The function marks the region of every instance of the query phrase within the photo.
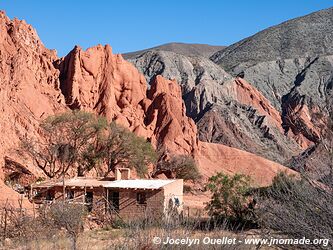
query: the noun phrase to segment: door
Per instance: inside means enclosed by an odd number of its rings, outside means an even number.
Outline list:
[[[108,203],[109,201],[110,208],[110,212],[115,211],[113,210],[118,211],[119,211],[119,192],[109,192]]]

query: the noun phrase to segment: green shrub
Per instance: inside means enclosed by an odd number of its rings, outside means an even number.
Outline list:
[[[227,219],[233,222],[245,223],[252,220],[253,200],[250,196],[251,187],[250,184],[250,178],[244,175],[238,174],[231,176],[222,173],[218,173],[217,175],[210,177],[207,186],[206,184],[206,189],[210,191],[212,194],[211,201],[207,204],[206,209],[208,210],[208,214],[215,219]]]

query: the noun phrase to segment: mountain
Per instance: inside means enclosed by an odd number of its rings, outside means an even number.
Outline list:
[[[0,164],[1,168],[0,175],[0,188],[1,186],[0,199],[2,203],[8,198],[10,202],[17,203],[19,195],[11,189],[5,186],[4,182],[12,172],[16,172],[19,178],[30,179],[31,175],[38,175],[38,171],[34,168],[30,159],[24,159],[23,155],[17,153],[15,149],[19,147],[22,137],[26,135],[38,135],[39,125],[39,121],[57,112],[62,112],[66,110],[65,102],[60,90],[59,71],[54,68],[52,62],[57,59],[56,52],[45,48],[39,39],[35,30],[23,21],[9,19],[4,12],[0,12],[0,111]],[[11,158],[17,160],[17,162],[25,162],[24,166],[30,165],[29,170],[22,176],[20,169],[16,168],[17,164],[12,164]],[[17,169],[12,171],[6,171],[10,169]]]
[[[262,31],[252,36],[230,46],[212,55],[211,59],[222,67],[230,74],[236,75],[244,71],[244,77],[263,93],[272,103],[277,109],[286,113],[285,107],[291,102],[295,99],[297,95],[305,97],[304,101],[313,108],[317,108],[321,110],[326,106],[328,100],[327,95],[332,86],[332,67],[333,45],[333,7],[325,10],[320,11],[288,21]]]
[[[168,51],[187,56],[202,56],[208,58],[211,56],[216,52],[221,50],[226,47],[224,46],[217,46],[205,44],[200,44],[180,43],[169,43],[147,49],[123,54],[124,58],[126,59],[135,57],[147,51]]]
[[[225,70],[236,73],[243,68],[248,68],[259,63],[264,62],[278,60],[284,60],[298,58],[307,58],[331,55],[333,54],[333,46],[332,42],[333,36],[332,32],[333,18],[333,8],[323,10],[301,17],[290,20],[264,30],[248,38],[242,40],[215,53],[210,58],[215,62],[221,65]]]
[[[195,119],[214,102],[217,96],[222,96],[219,92],[219,86],[231,79],[231,76],[220,67],[207,58],[196,56],[188,56],[166,51],[159,51],[151,50],[127,59],[131,62],[144,74],[148,83],[158,75],[161,75],[169,79],[175,79],[180,84],[188,115],[194,119]]]
[[[58,58],[55,51],[47,49],[43,44],[32,26],[18,19],[10,20],[4,12],[0,12],[0,168],[0,187],[3,191],[0,196],[0,203],[8,198],[15,200],[20,196],[9,187],[10,183],[6,181],[13,175],[18,183],[29,183],[44,175],[33,160],[23,153],[17,151],[23,138],[32,138],[41,141],[45,139],[39,128],[40,123],[48,116],[76,109],[83,110],[105,116],[108,120],[117,122],[148,141],[155,147],[163,146],[170,154],[185,154],[194,157],[203,176],[207,178],[216,172],[237,173],[249,174],[256,185],[268,185],[277,172],[289,169],[280,164],[248,152],[219,144],[200,141],[196,124],[192,118],[186,115],[190,113],[199,120],[205,109],[210,109],[216,95],[215,83],[226,87],[219,90],[236,98],[243,98],[245,102],[249,101],[246,94],[242,97],[237,94],[236,86],[244,86],[248,89],[247,83],[241,80],[235,81],[217,65],[206,58],[200,57],[187,62],[198,70],[189,77],[195,89],[189,89],[189,95],[201,96],[200,102],[194,101],[188,113],[182,97],[182,90],[186,85],[176,80],[167,79],[157,73],[149,78],[148,86],[145,76],[119,54],[113,54],[110,45],[98,45],[85,50],[77,46],[64,57]],[[271,112],[271,106],[259,105],[260,112]],[[266,123],[278,127],[273,116],[260,124]],[[206,94],[200,94],[202,89],[206,89]],[[159,51],[155,53],[172,53],[176,53]]]
[[[332,98],[333,78],[333,7],[291,20],[265,30],[258,33],[214,54],[211,59],[233,75],[243,72],[244,78],[260,91],[272,104],[275,108],[282,113],[283,125],[285,133],[301,134],[314,143],[313,147],[292,160],[298,168],[307,168],[324,169],[331,165],[331,159],[327,150],[332,140],[332,129],[331,125],[333,117],[333,102]],[[322,159],[316,161],[312,159]]]
[[[271,107],[270,101],[248,83],[233,77],[219,66],[208,59],[200,56],[188,56],[166,51],[157,51],[151,50],[127,59],[132,63],[144,74],[148,83],[159,74],[168,79],[175,79],[181,86],[183,99],[185,103],[187,114],[196,122],[200,139],[207,142],[219,143],[248,151],[278,162],[283,163],[288,160],[294,155],[300,153],[310,142],[302,136],[286,136],[280,124],[277,120],[281,120],[281,115],[273,106],[271,112],[267,113],[267,107]]]
[[[133,53],[128,58],[145,76],[148,82],[156,75],[160,74],[169,79],[175,79],[180,83],[188,115],[194,119],[198,128],[199,138],[204,141],[218,143],[246,150],[297,169],[303,168],[326,169],[330,159],[323,149],[329,142],[330,133],[329,124],[332,115],[333,57],[332,59],[333,43],[333,8],[332,8],[288,21],[276,26],[267,29],[215,53],[210,57],[211,61],[201,56],[195,55],[183,55],[174,52],[150,50],[142,53]],[[323,159],[321,163],[312,159]]]

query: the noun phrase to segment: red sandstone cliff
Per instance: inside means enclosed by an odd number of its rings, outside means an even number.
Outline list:
[[[15,148],[19,143],[19,138],[25,134],[35,135],[38,136],[38,131],[39,121],[57,112],[61,112],[67,109],[59,87],[59,71],[53,67],[52,62],[57,59],[55,51],[49,50],[45,48],[39,39],[34,29],[23,21],[15,19],[11,21],[3,12],[0,12],[0,117],[0,164],[4,167],[4,157],[13,151],[9,150]]]
[[[99,114],[107,117],[109,121],[113,120],[129,129],[139,135],[146,138],[156,146],[163,144],[168,151],[187,154],[191,154],[197,150],[196,129],[194,122],[185,115],[185,107],[182,101],[181,90],[178,84],[174,81],[170,81],[158,76],[154,81],[149,91],[147,91],[147,84],[144,78],[132,64],[123,59],[121,55],[112,54],[112,50],[109,45],[103,46],[99,45],[84,51],[80,47],[76,47],[64,58],[57,61],[57,67],[60,71],[60,86],[68,106],[73,109],[81,109]]]
[[[24,22],[16,19],[12,20],[5,16],[5,12],[0,12],[0,167],[0,183],[1,203],[5,199],[16,199],[19,195],[11,189],[3,185],[2,181],[5,177],[3,171],[7,164],[5,160],[6,156],[11,156],[19,162],[24,162],[29,163],[29,168],[34,174],[38,174],[38,170],[34,168],[29,160],[24,160],[22,156],[17,154],[14,149],[18,146],[20,142],[19,138],[26,134],[38,136],[39,121],[57,112],[61,112],[67,109],[63,98],[59,88],[59,71],[54,68],[52,62],[57,59],[55,51],[49,50],[45,48],[32,27]]]

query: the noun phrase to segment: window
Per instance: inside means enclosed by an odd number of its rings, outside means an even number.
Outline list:
[[[111,212],[113,210],[119,211],[119,192],[110,192],[108,197],[109,201],[109,205],[111,206],[110,208]]]
[[[52,190],[47,190],[46,196],[46,200],[51,201],[53,200],[55,196],[55,192]]]
[[[90,211],[91,213],[93,206],[93,192],[86,192],[85,195],[85,202],[89,213]]]
[[[142,192],[138,193],[137,194],[137,203],[140,204],[146,204],[146,193]]]
[[[67,190],[66,198],[69,199],[74,199],[74,191],[72,190]]]

